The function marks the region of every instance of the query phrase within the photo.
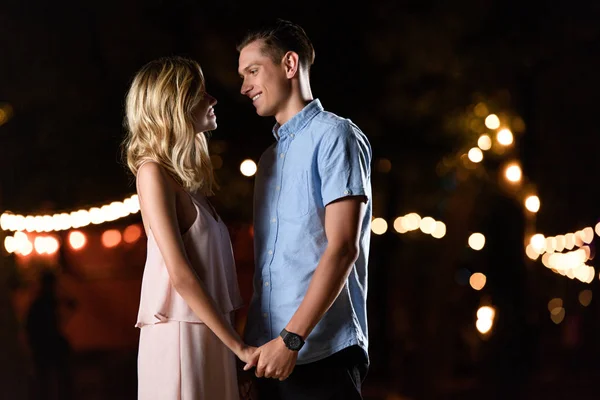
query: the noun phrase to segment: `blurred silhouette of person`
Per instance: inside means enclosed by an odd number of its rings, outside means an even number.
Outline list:
[[[35,399],[62,400],[67,400],[71,398],[70,366],[69,368],[71,348],[61,328],[61,300],[57,294],[57,277],[54,272],[46,270],[41,275],[39,294],[32,304],[27,315],[26,325],[29,344],[35,368],[36,381],[35,390]],[[73,306],[73,302],[68,302],[69,307]]]

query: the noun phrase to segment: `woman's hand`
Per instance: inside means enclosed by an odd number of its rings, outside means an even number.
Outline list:
[[[236,353],[236,356],[243,362],[252,366],[256,366],[259,356],[259,354],[256,347],[243,344],[240,348]]]

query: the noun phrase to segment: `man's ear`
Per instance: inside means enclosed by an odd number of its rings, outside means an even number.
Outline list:
[[[288,51],[284,56],[282,61],[284,66],[287,78],[293,78],[299,70],[299,57],[297,53],[292,51]]]

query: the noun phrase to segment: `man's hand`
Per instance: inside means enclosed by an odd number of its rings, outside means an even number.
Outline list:
[[[292,372],[296,364],[298,352],[290,350],[286,347],[281,337],[277,337],[264,345],[258,348],[254,355],[258,357],[255,374],[259,378],[263,377],[277,379],[281,381],[285,380]],[[245,371],[251,368],[253,364],[249,363],[244,367]]]

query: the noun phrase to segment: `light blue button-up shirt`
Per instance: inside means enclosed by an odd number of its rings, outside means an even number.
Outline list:
[[[372,215],[371,170],[372,151],[366,136],[351,121],[324,110],[319,100],[315,99],[282,126],[275,124],[274,133],[277,141],[264,152],[260,159],[255,182],[254,210],[255,260],[254,293],[250,304],[245,337],[249,344],[260,346],[277,337],[293,316],[304,297],[314,272],[328,243],[324,227],[326,205],[337,199],[349,196],[365,196],[367,200],[366,212],[362,224],[359,256],[339,296],[310,334],[299,354],[297,364],[303,364],[319,360],[352,345],[360,345],[368,355],[368,336],[366,307],[367,285],[367,268],[370,239],[370,224]]]

